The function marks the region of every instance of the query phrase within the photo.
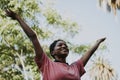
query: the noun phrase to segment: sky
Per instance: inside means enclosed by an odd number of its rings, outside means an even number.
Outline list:
[[[119,64],[120,58],[120,51],[119,46],[120,36],[119,38],[120,32],[120,11],[117,11],[117,15],[115,16],[113,12],[110,13],[106,11],[105,10],[104,8],[100,8],[98,5],[98,0],[55,0],[55,4],[54,7],[61,15],[69,17],[74,21],[75,21],[81,26],[81,30],[78,36],[74,39],[72,40],[75,42],[79,42],[77,41],[78,39],[80,43],[90,43],[94,41],[103,37],[105,37],[107,38],[104,43],[107,45],[107,50],[109,50],[104,53],[104,57],[108,59],[113,67],[117,72],[120,78],[120,67],[119,69],[120,63]]]

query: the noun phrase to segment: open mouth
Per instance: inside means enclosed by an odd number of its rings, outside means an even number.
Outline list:
[[[62,49],[63,52],[68,52],[70,50],[66,49]]]

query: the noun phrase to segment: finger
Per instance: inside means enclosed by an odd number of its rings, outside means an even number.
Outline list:
[[[102,39],[105,40],[107,38],[105,37]]]
[[[7,12],[5,13],[9,13],[9,10],[8,9],[4,10]]]
[[[9,11],[7,9],[5,10],[6,14],[9,14]]]
[[[8,12],[6,8],[5,10],[6,14]]]
[[[13,11],[12,10],[8,8],[9,11]]]
[[[6,14],[4,15],[9,16],[10,16],[10,13],[8,9],[5,10]]]
[[[106,37],[101,40],[103,41],[107,40],[106,39]]]
[[[10,9],[8,9],[9,13],[15,13]]]
[[[5,9],[6,14],[4,15],[8,15],[8,11],[9,10]]]

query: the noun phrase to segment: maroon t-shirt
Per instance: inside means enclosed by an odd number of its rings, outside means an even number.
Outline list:
[[[55,62],[53,61],[48,58],[44,52],[42,55],[42,58],[40,59],[36,57],[35,56],[35,61],[38,66],[38,67],[42,73],[43,79],[44,80],[80,80],[80,78],[85,72],[82,62],[79,58],[79,60],[75,62],[70,65],[66,64],[67,63]]]

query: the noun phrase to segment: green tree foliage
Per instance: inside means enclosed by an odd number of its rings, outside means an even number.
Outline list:
[[[63,39],[67,36],[68,36],[67,38],[75,37],[73,36],[78,32],[79,28],[79,25],[76,23],[66,19],[63,19],[62,16],[57,13],[57,11],[49,7],[50,8],[45,8],[44,3],[41,2],[43,1],[33,0],[0,0],[0,22],[0,80],[24,80],[22,79],[29,80],[39,80],[40,78],[39,72],[37,67],[34,61],[34,52],[33,47],[30,41],[21,28],[17,21],[15,21],[5,16],[5,14],[4,9],[9,8],[13,10],[23,18],[31,28],[35,31],[39,38],[46,53],[50,53],[49,52],[48,47],[49,47],[48,44],[44,44],[45,40],[46,41],[54,40],[54,38],[61,37],[55,33],[55,30],[58,30],[62,32],[62,34],[66,34],[66,36],[61,38],[63,38]],[[42,24],[42,20],[43,22],[45,24]],[[48,54],[49,58],[51,56]],[[73,43],[69,44],[72,45],[73,45]]]
[[[64,19],[56,10],[50,7],[46,7],[44,2],[43,2],[40,0],[0,0],[0,80],[39,80],[40,78],[40,74],[36,65],[34,61],[34,52],[32,43],[30,41],[21,28],[17,21],[15,21],[5,16],[5,14],[4,9],[9,8],[16,12],[22,17],[25,21],[35,32],[40,40],[41,43],[48,56],[51,58],[50,54],[48,54],[49,52],[48,46],[50,41],[52,41],[59,38],[63,39],[68,42],[70,49],[71,50],[76,53],[84,53],[88,48],[89,50],[89,46],[83,45],[76,45],[73,43],[69,42],[69,39],[74,37],[79,31],[80,26],[75,22],[72,21],[68,19]]]

